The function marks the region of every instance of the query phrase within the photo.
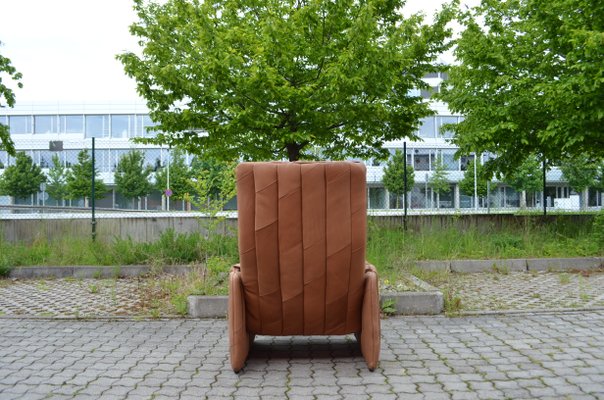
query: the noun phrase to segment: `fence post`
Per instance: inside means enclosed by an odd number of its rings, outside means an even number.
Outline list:
[[[487,199],[486,197],[487,205],[487,213],[490,214],[490,181],[487,181]]]
[[[542,197],[543,207],[543,215],[546,216],[547,214],[546,193],[546,163],[545,154],[543,153],[543,193]]]
[[[92,222],[91,220],[92,227],[92,240],[95,241],[96,237],[96,229],[95,206],[95,177],[96,173],[95,164],[95,137],[92,137],[92,154],[91,158],[92,170],[91,195]]]
[[[404,231],[407,231],[407,218],[408,190],[407,183],[408,185],[407,178],[407,160],[406,141],[404,141],[404,217],[403,219]]]

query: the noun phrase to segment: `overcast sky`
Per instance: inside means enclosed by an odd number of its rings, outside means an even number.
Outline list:
[[[136,20],[131,0],[0,0],[1,21],[0,26],[0,54],[10,58],[13,64],[23,75],[23,89],[16,89],[17,104],[37,102],[86,103],[125,103],[142,102],[136,93],[134,81],[124,74],[122,65],[115,59],[115,55],[124,51],[137,49],[136,40],[129,34],[128,26]],[[445,0],[409,0],[404,13],[422,11],[430,16]]]

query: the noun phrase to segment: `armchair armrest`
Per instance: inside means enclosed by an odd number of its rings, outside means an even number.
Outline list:
[[[378,363],[381,343],[380,313],[378,279],[377,270],[373,265],[366,263],[365,270],[365,281],[364,294],[362,308],[362,329],[360,335],[360,343],[361,351],[365,360],[369,370],[372,371],[376,368]]]

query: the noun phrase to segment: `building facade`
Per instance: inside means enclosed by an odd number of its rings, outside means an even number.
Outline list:
[[[68,167],[77,161],[77,154],[83,149],[91,149],[93,136],[96,144],[95,159],[100,178],[110,189],[103,199],[97,200],[97,206],[102,208],[158,210],[166,209],[169,205],[164,195],[159,189],[135,203],[122,197],[115,189],[114,173],[120,158],[133,149],[142,150],[146,164],[155,171],[170,164],[170,152],[167,147],[134,143],[132,139],[139,137],[148,137],[154,133],[148,130],[153,124],[144,105],[136,104],[68,105],[62,104],[31,104],[0,110],[0,123],[8,125],[17,150],[26,152],[47,174],[54,155],[58,156],[62,164]],[[527,208],[542,208],[542,193],[518,193],[503,182],[492,182],[487,198],[477,198],[460,190],[459,183],[472,159],[476,157],[482,164],[488,155],[481,154],[455,159],[456,148],[450,141],[452,132],[442,132],[441,127],[445,124],[458,122],[464,117],[450,114],[445,105],[434,103],[435,116],[423,119],[418,134],[422,141],[407,141],[407,163],[415,169],[415,184],[408,197],[408,208],[413,212],[435,212],[485,210],[515,211],[526,203]],[[547,206],[554,209],[597,209],[602,207],[603,192],[591,188],[575,194],[565,181],[559,169],[553,168],[547,172],[545,199]],[[403,201],[388,193],[382,182],[384,162],[367,159],[368,205],[370,209],[386,211],[402,208]],[[0,205],[16,204],[40,206],[85,206],[84,199],[60,201],[49,196],[42,185],[40,192],[26,199],[13,199],[0,195]],[[439,194],[430,188],[430,179],[434,173],[437,157],[443,161],[451,191]],[[4,151],[0,151],[0,174],[15,161]],[[403,150],[404,141],[395,141],[385,144],[392,154],[397,150]],[[188,206],[181,201],[172,203],[170,210],[185,210]],[[194,158],[190,155],[184,155],[188,164]],[[438,87],[438,75],[431,86]],[[231,202],[228,207],[233,208],[235,203]]]

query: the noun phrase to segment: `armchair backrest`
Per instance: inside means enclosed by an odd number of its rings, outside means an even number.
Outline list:
[[[366,172],[364,164],[349,162],[267,162],[263,163],[242,163],[237,168],[238,225],[240,264],[246,308],[246,325],[249,333],[274,335],[312,335],[356,333],[360,331],[365,264],[366,228]]]

